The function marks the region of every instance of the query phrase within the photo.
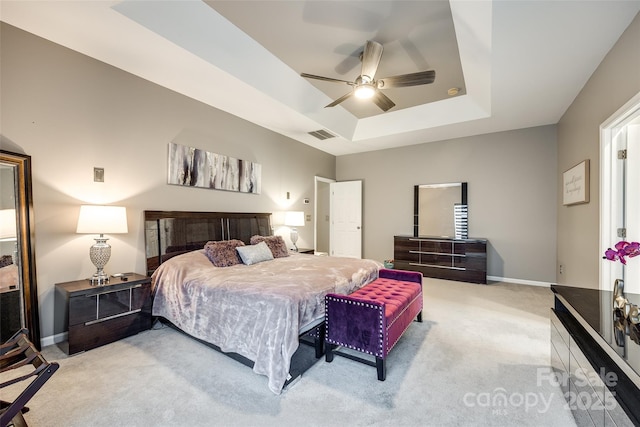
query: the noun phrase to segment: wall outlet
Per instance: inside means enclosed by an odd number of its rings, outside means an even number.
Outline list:
[[[563,265],[559,265],[559,273],[562,274],[563,274],[564,270],[564,266]]]

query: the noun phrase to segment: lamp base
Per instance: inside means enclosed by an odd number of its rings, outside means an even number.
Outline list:
[[[92,286],[98,286],[106,284],[109,282],[109,275],[105,273],[102,271],[100,275],[97,271],[91,278],[88,279],[91,283]]]
[[[93,286],[97,286],[105,284],[109,282],[109,276],[104,272],[103,268],[107,263],[111,254],[111,247],[107,242],[108,238],[105,238],[101,233],[100,237],[95,238],[96,243],[90,247],[90,258],[97,270],[89,280]]]
[[[299,236],[297,230],[294,228],[292,228],[290,232],[290,238],[292,242],[293,246],[293,251],[298,252],[298,248],[296,244]]]

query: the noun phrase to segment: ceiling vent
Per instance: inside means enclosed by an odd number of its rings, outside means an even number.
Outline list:
[[[322,129],[314,131],[308,132],[308,134],[309,134],[320,140],[325,140],[327,139],[336,137],[337,136],[333,134],[326,130]]]

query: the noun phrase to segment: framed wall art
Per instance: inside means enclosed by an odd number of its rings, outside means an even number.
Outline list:
[[[257,194],[261,193],[261,165],[254,162],[242,160],[227,156],[209,152],[200,149],[169,143],[168,162],[168,183],[177,185]]]
[[[572,205],[585,203],[589,203],[589,159],[587,159],[563,173],[563,205]]]

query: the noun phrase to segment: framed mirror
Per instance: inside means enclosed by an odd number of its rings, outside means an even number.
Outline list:
[[[462,239],[468,238],[467,182],[458,182],[456,183],[414,185],[414,236],[421,236],[442,237]]]
[[[25,328],[29,329],[29,339],[40,350],[40,332],[35,262],[31,170],[31,160],[30,156],[0,150],[0,342],[4,342],[20,329]]]

